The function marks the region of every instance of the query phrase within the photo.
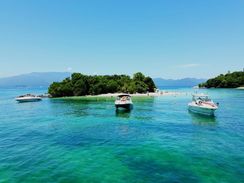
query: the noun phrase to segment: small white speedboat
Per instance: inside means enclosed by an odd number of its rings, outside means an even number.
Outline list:
[[[116,101],[115,100],[115,105],[116,109],[121,108],[128,109],[126,110],[131,110],[133,107],[133,103],[131,99],[131,96],[127,94],[120,94],[122,95],[118,95]]]
[[[29,94],[27,94],[25,95],[16,97],[15,100],[19,102],[34,102],[42,100],[42,98],[41,97]]]
[[[215,111],[218,109],[218,104],[214,103],[209,97],[208,95],[200,94],[194,94],[192,99],[192,103],[191,101],[188,105],[189,112],[190,111],[197,113],[206,115],[213,116]]]

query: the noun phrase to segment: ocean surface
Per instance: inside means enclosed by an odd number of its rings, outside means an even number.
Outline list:
[[[198,183],[244,183],[244,90],[220,89],[200,90],[200,92],[208,93],[220,106],[215,117],[206,117],[191,113],[187,109],[187,103],[192,100],[190,94],[195,90],[184,88],[176,88],[172,91],[181,91],[186,93],[179,96],[167,96],[152,98],[133,98],[135,108],[130,112],[116,112],[114,106],[113,99],[96,98],[92,99],[77,98],[71,99],[45,99],[41,102],[25,103],[18,103],[14,100],[15,96],[28,93],[41,94],[45,93],[46,89],[0,89],[0,183],[9,183],[22,182],[26,183],[47,182],[74,183],[78,182],[93,183],[105,183],[110,182],[117,183],[148,183],[153,182]]]

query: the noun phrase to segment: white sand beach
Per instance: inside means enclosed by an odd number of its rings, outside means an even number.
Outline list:
[[[187,93],[183,92],[167,91],[161,91],[157,92],[153,92],[141,94],[142,93],[130,94],[132,97],[152,97],[167,96],[171,96],[184,95]],[[117,97],[117,96],[125,93],[108,93],[108,94],[92,95],[88,95],[85,97]]]
[[[240,87],[237,88],[235,89],[244,90],[244,86]]]

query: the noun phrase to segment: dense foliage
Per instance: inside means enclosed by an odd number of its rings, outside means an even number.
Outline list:
[[[217,88],[234,88],[242,86],[244,86],[244,72],[240,72],[242,71],[238,72],[228,73],[224,75],[222,74],[214,78],[207,80],[207,82],[200,84],[199,83],[199,87],[203,87],[210,88],[212,87]]]
[[[138,73],[134,74],[133,79],[126,75],[113,75],[97,76],[99,75],[91,76],[85,75],[78,73],[72,73],[71,78],[67,78],[60,82],[56,82],[52,83],[49,87],[49,92],[53,97],[74,96],[95,95],[107,93],[114,93],[118,92],[131,93],[139,93],[154,92],[156,87],[151,77],[145,77],[142,73],[138,72]]]

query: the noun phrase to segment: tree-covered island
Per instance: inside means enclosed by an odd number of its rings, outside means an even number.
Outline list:
[[[199,87],[204,88],[202,87],[211,88],[235,88],[239,87],[244,86],[244,72],[242,71],[237,71],[239,72],[234,72],[230,73],[230,72],[224,75],[225,74],[222,74],[214,78],[208,80],[204,83],[199,84]]]
[[[97,75],[93,76],[88,75],[84,75],[80,73],[72,73],[71,77],[67,78],[60,82],[55,82],[50,85],[48,90],[49,94],[53,97],[81,96],[90,95],[95,95],[109,93],[115,93],[119,92],[128,93],[139,93],[154,92],[156,88],[155,84],[151,77],[145,77],[141,72],[137,72],[139,73],[134,74],[132,78],[127,75],[105,75],[101,76]]]

